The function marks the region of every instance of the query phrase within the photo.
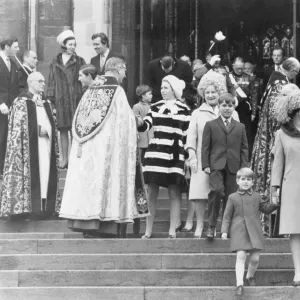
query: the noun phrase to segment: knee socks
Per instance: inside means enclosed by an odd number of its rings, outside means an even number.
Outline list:
[[[242,286],[244,285],[244,281],[243,280],[245,268],[246,256],[246,252],[244,251],[238,251],[237,253],[235,270],[236,272],[236,286]]]
[[[246,277],[248,279],[252,277],[254,277],[254,275],[257,269],[259,262],[259,252],[252,252],[250,255],[249,263],[248,267],[248,271]]]

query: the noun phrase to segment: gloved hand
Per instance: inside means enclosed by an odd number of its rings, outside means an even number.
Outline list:
[[[198,169],[198,161],[196,155],[193,155],[193,156],[189,158],[189,161],[191,169],[193,173],[196,173]]]

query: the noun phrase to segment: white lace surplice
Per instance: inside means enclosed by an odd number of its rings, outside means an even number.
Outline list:
[[[79,220],[87,220],[98,219],[102,221],[133,222],[133,218],[138,216],[135,200],[134,188],[135,184],[136,160],[136,148],[137,138],[135,118],[133,113],[129,105],[124,90],[118,86],[111,104],[110,112],[106,117],[105,122],[99,132],[81,145],[79,145],[78,141],[74,138],[70,155],[69,165],[63,197],[60,213],[60,217]],[[87,101],[83,97],[82,101]],[[89,102],[84,104],[88,106]]]
[[[44,128],[48,132],[48,137],[40,137],[39,135],[38,142],[39,162],[40,178],[41,194],[41,198],[47,198],[50,169],[51,151],[52,132],[52,128],[45,109],[44,106],[36,106],[37,115],[37,119],[38,125]]]

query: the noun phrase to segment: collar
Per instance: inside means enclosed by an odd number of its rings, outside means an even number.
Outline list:
[[[232,120],[232,115],[229,119],[225,119],[222,115],[220,115],[222,120],[224,123],[225,125],[225,120],[228,120],[229,124],[230,124]]]
[[[242,77],[244,73],[243,73],[240,75],[236,74],[233,69],[232,73],[233,75],[238,77]]]
[[[24,67],[28,69],[28,70],[32,72],[35,70],[33,69],[24,63],[23,66]]]
[[[140,104],[145,105],[149,105],[150,107],[151,103],[148,103],[141,101],[139,101]]]
[[[101,55],[99,56],[102,57],[107,58],[108,54],[109,54],[110,50],[108,47],[105,52]]]
[[[0,55],[3,59],[6,63],[8,58],[9,60],[9,57],[2,51],[0,51]]]
[[[249,193],[247,194],[252,195],[253,191],[253,189],[252,188],[246,191],[244,190],[240,190],[242,189],[238,188],[237,193],[241,194],[242,195],[246,194],[244,193]]]

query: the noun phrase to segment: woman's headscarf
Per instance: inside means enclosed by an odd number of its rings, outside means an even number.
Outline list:
[[[173,90],[175,95],[176,99],[180,100],[182,97],[183,89],[184,89],[186,85],[184,81],[177,78],[176,76],[172,75],[168,75],[162,79],[162,82],[165,81],[169,83]]]

